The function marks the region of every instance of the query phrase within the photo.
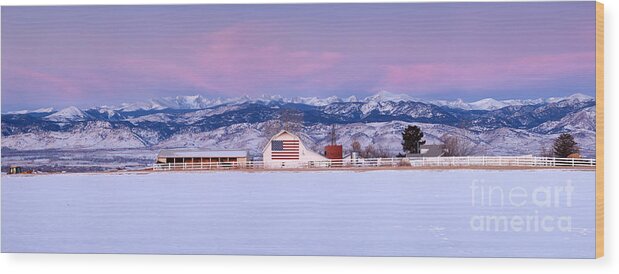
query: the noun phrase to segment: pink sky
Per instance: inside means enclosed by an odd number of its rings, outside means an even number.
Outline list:
[[[289,96],[365,96],[381,90],[437,99],[523,98],[561,96],[577,92],[594,94],[594,7],[594,2],[549,2],[543,3],[379,4],[283,5],[116,6],[30,7],[2,7],[2,111],[45,106],[113,104],[164,96],[198,94],[215,97],[270,94]]]

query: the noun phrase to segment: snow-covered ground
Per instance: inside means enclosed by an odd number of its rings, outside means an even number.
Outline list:
[[[31,175],[2,175],[2,252],[132,253],[219,254],[410,256],[505,257],[538,257],[593,258],[595,253],[594,198],[594,172],[561,170],[409,170],[401,171],[368,171],[196,172]],[[491,220],[509,220],[507,227]]]

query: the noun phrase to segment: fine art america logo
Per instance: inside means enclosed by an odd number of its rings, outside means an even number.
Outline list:
[[[572,228],[572,216],[552,214],[554,212],[559,212],[558,208],[571,208],[574,190],[572,183],[569,179],[564,184],[542,185],[527,188],[521,186],[507,187],[502,185],[487,183],[483,180],[474,180],[471,184],[471,206],[487,214],[473,215],[470,219],[470,227],[472,231],[495,232],[570,232]]]

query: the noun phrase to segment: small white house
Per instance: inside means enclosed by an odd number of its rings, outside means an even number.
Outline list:
[[[282,130],[271,138],[267,143],[263,150],[263,160],[265,167],[272,168],[292,168],[324,164],[328,159],[320,154],[307,149],[299,137],[285,130]]]

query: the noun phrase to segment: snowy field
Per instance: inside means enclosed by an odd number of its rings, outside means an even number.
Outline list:
[[[382,171],[225,172],[187,172],[115,174],[2,175],[2,252],[216,254],[300,255],[405,256],[514,257],[593,258],[595,253],[594,200],[594,172],[558,170],[432,170]]]

